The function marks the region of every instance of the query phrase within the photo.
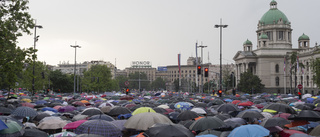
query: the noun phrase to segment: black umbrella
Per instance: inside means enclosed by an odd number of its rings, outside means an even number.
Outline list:
[[[25,129],[24,132],[23,136],[20,137],[48,137],[48,134],[46,132],[36,129],[33,128],[29,129]]]
[[[104,136],[93,134],[80,134],[76,136],[74,137],[104,137]]]
[[[152,109],[158,113],[161,113],[162,114],[166,112],[167,112],[164,108],[156,107]]]
[[[24,117],[32,117],[32,118],[36,116],[37,114],[37,112],[33,109],[29,107],[18,107],[18,108],[14,110],[11,114],[15,116]]]
[[[319,121],[320,119],[320,113],[312,110],[303,110],[297,115],[292,115],[287,118],[290,120],[299,120],[314,121]]]
[[[205,135],[210,134],[215,135],[219,137],[220,136],[222,132],[215,130],[210,129],[206,130],[202,132],[201,132],[197,135]]]
[[[234,111],[240,111],[235,105],[231,104],[223,104],[219,106],[216,110],[216,111],[220,112],[227,113],[231,111],[233,112]]]
[[[110,116],[103,114],[99,114],[101,115],[95,115],[91,116],[88,120],[92,120],[96,119],[99,120],[103,120],[110,121],[110,122],[115,120]]]
[[[4,114],[5,115],[10,115],[12,112],[12,110],[8,108],[4,107],[0,107],[0,113]]]
[[[151,137],[194,137],[194,134],[189,130],[183,126],[178,124],[156,124],[149,129],[144,133]]]
[[[225,126],[225,123],[221,120],[219,118],[213,117],[206,117],[199,119],[194,122],[193,123],[189,128],[190,130],[199,131],[203,131],[209,129],[217,129],[223,126]]]
[[[200,103],[196,103],[195,106],[195,107],[199,107],[206,108],[207,106],[207,104],[202,102],[198,102]]]
[[[185,121],[181,121],[177,124],[180,124],[187,128],[188,130],[189,128],[192,124],[193,124],[194,120],[187,120]]]
[[[42,119],[46,117],[50,117],[51,115],[47,113],[42,113],[38,114],[33,120],[35,121],[39,121],[38,122],[42,120]]]
[[[128,109],[124,107],[115,107],[113,108],[112,108],[108,114],[111,116],[117,116],[121,114],[127,114],[132,112]]]
[[[230,118],[232,117],[228,114],[219,114],[215,116],[213,116],[219,118],[221,120],[225,120]]]
[[[230,127],[231,128],[233,129],[242,125],[243,125],[247,124],[246,120],[245,120],[242,118],[231,118],[224,120],[225,125],[226,123],[226,128]]]
[[[274,111],[280,112],[294,114],[296,114],[296,111],[290,106],[286,104],[278,103],[272,103],[268,105],[263,108],[262,110],[267,109],[276,110]]]
[[[256,119],[264,118],[264,116],[260,113],[256,111],[244,111],[240,112],[237,116],[237,117],[244,118],[258,118]]]
[[[301,110],[312,110],[313,108],[309,106],[303,104],[299,104],[294,107],[297,108]]]
[[[265,120],[261,123],[260,124],[260,125],[266,128],[278,126],[283,126],[287,124],[288,124],[292,123],[287,120],[281,117],[273,117]]]
[[[100,109],[90,108],[91,109],[86,109],[80,114],[82,115],[86,115],[90,116],[103,114],[103,113]]]
[[[185,111],[181,112],[177,117],[178,120],[183,120],[181,121],[186,120],[191,120],[200,116],[195,112],[188,110]]]

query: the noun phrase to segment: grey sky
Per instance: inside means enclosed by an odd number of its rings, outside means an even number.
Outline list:
[[[131,61],[151,61],[154,67],[172,65],[177,65],[177,54],[181,53],[181,64],[185,65],[188,57],[195,56],[195,42],[197,41],[209,47],[203,50],[204,56],[204,62],[208,62],[208,51],[210,54],[210,62],[214,64],[219,64],[219,29],[214,28],[214,24],[219,24],[221,17],[224,24],[230,25],[225,29],[223,29],[223,63],[233,63],[232,59],[236,52],[242,49],[243,42],[247,39],[252,40],[255,50],[257,42],[256,34],[257,24],[260,19],[270,8],[269,4],[272,0],[90,0],[30,0],[29,7],[29,12],[33,18],[37,20],[37,24],[41,24],[44,29],[37,29],[37,35],[41,35],[37,44],[38,54],[38,60],[45,61],[51,65],[56,65],[60,62],[67,61],[74,64],[74,48],[69,47],[76,43],[82,47],[77,50],[77,62],[96,60],[100,60],[109,61],[114,64],[116,58],[118,68],[123,69],[130,66]],[[311,46],[313,47],[315,42],[319,42],[319,34],[320,30],[319,23],[320,19],[319,12],[320,0],[276,0],[278,3],[278,9],[282,11],[287,17],[291,23],[292,32],[293,48],[297,48],[297,39],[304,33],[310,37]],[[19,39],[19,46],[24,47],[29,47],[33,46],[33,36],[25,35]]]

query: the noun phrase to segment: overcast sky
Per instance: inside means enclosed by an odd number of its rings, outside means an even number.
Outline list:
[[[123,69],[130,66],[131,61],[151,61],[153,67],[172,65],[177,65],[177,54],[181,53],[181,64],[185,66],[188,57],[196,55],[195,50],[195,43],[197,42],[209,47],[203,49],[204,63],[208,63],[208,51],[211,64],[219,64],[219,29],[214,28],[214,24],[219,24],[222,17],[222,24],[230,25],[223,31],[223,64],[235,62],[232,59],[238,50],[242,50],[243,42],[247,39],[253,42],[254,49],[256,49],[257,40],[256,33],[258,21],[270,8],[269,4],[272,0],[89,0],[30,0],[29,7],[29,12],[33,18],[37,20],[37,24],[42,25],[44,29],[37,29],[37,33],[40,37],[36,47],[39,61],[45,61],[51,65],[56,65],[64,61],[74,64],[74,48],[69,47],[76,44],[82,47],[77,50],[77,63],[81,62],[95,60],[101,60],[108,61],[114,64],[116,58],[116,67]],[[319,12],[320,0],[276,0],[278,3],[278,9],[285,13],[291,23],[293,43],[293,47],[297,49],[298,37],[304,33],[310,37],[311,46],[320,41],[320,22]],[[19,38],[19,46],[27,48],[33,46],[33,36],[25,35]]]

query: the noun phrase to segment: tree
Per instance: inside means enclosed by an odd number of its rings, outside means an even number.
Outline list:
[[[238,89],[243,92],[250,93],[254,92],[255,93],[262,91],[264,89],[264,85],[261,83],[261,79],[257,76],[252,74],[252,72],[247,71],[240,74],[240,81],[238,85]]]
[[[139,78],[140,80],[140,88],[141,88],[140,90],[144,89],[149,90],[150,88],[150,82],[147,78],[147,77],[146,73],[140,72],[140,75],[139,72],[136,72],[134,73],[129,74],[129,81],[130,83],[129,88],[131,89],[135,89],[139,90]]]
[[[128,77],[124,76],[117,76],[116,79],[119,86],[119,89],[123,89],[127,87],[127,85],[126,87],[124,83],[127,81],[128,81]]]
[[[17,74],[22,71],[24,63],[30,61],[31,53],[33,53],[33,48],[26,49],[22,49],[19,47],[17,47],[17,41],[18,37],[22,36],[23,33],[31,34],[30,29],[32,29],[34,26],[33,20],[27,11],[29,6],[27,6],[28,0],[6,0],[4,1],[0,1],[0,31],[1,29],[0,38],[0,77],[1,75],[0,83],[0,87],[3,88],[13,87],[18,78]]]
[[[117,85],[113,85],[118,83],[116,82],[111,79],[112,77],[110,69],[105,65],[93,65],[89,70],[84,72],[84,76],[82,80],[82,89],[86,91],[99,91],[97,92],[104,91],[108,91],[115,90],[113,89],[119,86]]]
[[[231,73],[232,75],[231,67],[228,66],[228,65],[222,70],[223,82],[223,86],[228,89],[230,89],[232,86],[232,82]]]
[[[74,79],[73,75],[65,74],[64,74],[59,70],[54,70],[56,71],[51,71],[49,75],[49,78],[51,82],[50,86],[53,91],[58,92],[73,92],[73,77]]]
[[[157,77],[156,80],[153,81],[151,85],[151,88],[154,90],[161,90],[166,89],[166,83],[161,77]]]
[[[318,87],[320,87],[320,58],[315,58],[317,59],[313,59],[311,63],[312,71],[314,75],[313,74],[313,78],[312,78],[314,82],[317,86]]]

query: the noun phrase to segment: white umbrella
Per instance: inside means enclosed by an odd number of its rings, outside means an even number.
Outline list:
[[[196,112],[196,113],[201,115],[206,114],[207,114],[205,110],[201,108],[197,107],[196,108],[192,108],[191,111]]]
[[[302,97],[302,99],[309,98],[313,96],[310,94],[304,94]]]
[[[167,105],[159,105],[158,107],[160,108],[169,109],[169,106]]]
[[[163,123],[161,124],[168,123],[172,123],[172,121],[167,117],[161,114],[157,113],[145,112],[147,113],[142,113],[134,115],[128,119],[124,125],[125,128],[130,129],[142,130],[146,130],[152,126],[157,123]]]
[[[37,127],[39,129],[59,129],[64,127],[67,123],[67,122],[63,120],[49,119],[51,120],[47,120],[40,123]]]

